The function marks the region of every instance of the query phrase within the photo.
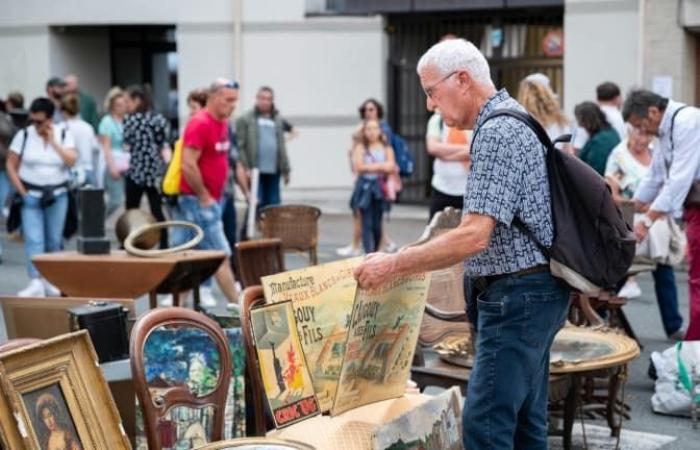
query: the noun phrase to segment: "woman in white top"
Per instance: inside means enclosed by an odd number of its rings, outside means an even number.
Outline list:
[[[79,104],[78,97],[73,94],[63,95],[60,101],[60,107],[62,115],[65,120],[65,124],[70,131],[74,139],[77,152],[78,158],[73,168],[78,185],[91,185],[97,187],[102,187],[102,180],[98,180],[97,173],[97,168],[103,166],[99,161],[100,157],[98,144],[94,130],[91,125],[84,121],[79,115]]]
[[[571,132],[570,123],[561,110],[557,98],[551,89],[540,83],[528,78],[521,81],[518,92],[518,102],[543,126],[552,142],[560,136]]]
[[[60,295],[59,291],[46,280],[42,280],[38,271],[31,261],[33,256],[43,253],[55,252],[61,249],[63,231],[68,207],[68,196],[69,168],[75,164],[77,157],[73,136],[64,124],[54,124],[52,120],[55,107],[50,99],[42,97],[33,100],[29,112],[30,126],[16,133],[11,143],[7,161],[7,172],[11,182],[22,200],[21,215],[22,231],[25,242],[25,251],[30,284],[17,295],[37,297],[48,295]]]

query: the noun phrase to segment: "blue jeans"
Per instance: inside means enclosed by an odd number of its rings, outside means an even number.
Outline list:
[[[382,231],[382,218],[385,204],[384,200],[373,198],[368,207],[360,211],[362,227],[361,228],[361,235],[364,251],[368,254],[379,250]]]
[[[2,170],[0,173],[0,216],[4,216],[4,208],[5,210],[7,200],[13,192],[12,186],[9,181],[6,171]],[[2,253],[2,241],[0,238],[0,256]]]
[[[265,174],[261,173],[259,178],[258,201],[258,209],[260,209],[270,205],[277,205],[281,203],[280,192],[280,174]]]
[[[108,196],[106,207],[106,217],[108,217],[118,209],[124,203],[124,178],[122,177],[116,180],[113,179],[108,169],[104,174],[104,188]]]
[[[223,229],[221,207],[220,203],[214,203],[206,207],[201,207],[197,197],[192,195],[179,195],[177,208],[173,208],[173,219],[193,223],[200,227],[204,233],[202,241],[198,244],[196,248],[204,250],[216,250],[223,251],[229,256],[231,252]],[[177,227],[173,230],[171,241],[174,246],[181,245],[194,237],[194,231],[186,228]]]
[[[656,296],[665,333],[669,336],[682,328],[683,319],[679,312],[678,303],[678,298],[673,267],[668,265],[658,264],[656,268],[652,273],[654,280]]]
[[[569,304],[569,288],[551,276],[549,271],[531,274],[510,276],[495,281],[477,297],[478,317],[478,327],[475,362],[470,377],[463,415],[463,441],[466,448],[475,450],[512,449],[547,449],[547,406],[550,348],[556,333],[564,323]]]
[[[40,205],[40,198],[32,195],[24,196],[21,211],[22,231],[25,242],[25,252],[27,259],[27,271],[30,278],[39,278],[40,274],[31,261],[32,257],[39,254],[60,251],[62,246],[63,232],[68,206],[68,196],[66,192],[56,196],[54,203],[44,209]]]

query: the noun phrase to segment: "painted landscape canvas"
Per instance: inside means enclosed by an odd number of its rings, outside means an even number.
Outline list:
[[[321,412],[315,393],[295,324],[294,310],[291,302],[281,302],[254,309],[250,311],[252,328],[261,375],[266,396],[277,428],[291,425]]]
[[[323,412],[328,411],[332,406],[344,355],[347,330],[357,287],[353,272],[363,258],[358,257],[263,277],[262,282],[265,298],[268,303],[275,303],[283,301],[292,301],[298,333],[307,362],[316,394]]]
[[[377,428],[373,435],[373,442],[372,449],[377,450],[405,450],[410,449],[433,450],[462,450],[461,419],[461,397],[458,387],[453,387],[403,415]]]
[[[358,289],[356,295],[348,328],[345,354],[331,414],[335,415],[356,407],[370,403],[400,396],[404,393],[406,383],[410,375],[410,370],[425,305],[430,278],[430,273],[399,278],[379,288],[371,290]]]

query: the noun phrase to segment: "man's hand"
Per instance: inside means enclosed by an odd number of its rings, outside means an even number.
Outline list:
[[[354,276],[361,288],[369,289],[378,287],[397,277],[397,262],[398,254],[377,253],[373,253],[368,255],[365,259],[354,271]]]
[[[285,186],[289,184],[290,180],[290,175],[291,174],[287,173],[283,175],[283,178]]]
[[[199,197],[199,203],[200,207],[205,208],[206,208],[217,202],[208,193],[204,196]]]
[[[647,228],[643,222],[640,221],[635,224],[634,228],[634,232],[638,242],[641,242],[647,237],[649,229]]]
[[[635,212],[641,213],[645,213],[649,210],[650,204],[648,203],[644,203],[638,200],[634,200],[635,208]]]

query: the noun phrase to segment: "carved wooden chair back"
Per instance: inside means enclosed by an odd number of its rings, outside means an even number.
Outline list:
[[[468,334],[468,327],[466,323],[466,307],[464,298],[463,263],[461,262],[450,267],[432,272],[431,281],[428,292],[425,311],[419,334],[419,344],[423,346],[431,346],[452,334]],[[459,226],[462,218],[461,210],[448,207],[435,214],[421,237],[410,246],[419,245],[429,241],[446,232]]]
[[[193,408],[213,407],[213,420],[210,441],[223,440],[223,435],[225,407],[232,370],[231,356],[227,340],[223,331],[216,322],[202,314],[186,308],[170,307],[150,310],[138,320],[132,331],[130,344],[131,366],[134,386],[142,411],[148,445],[149,449],[161,449],[160,428],[161,421],[167,417],[173,407],[182,406]],[[151,388],[148,384],[144,359],[144,348],[150,334],[159,327],[178,328],[194,328],[202,331],[211,338],[219,356],[219,368],[218,379],[212,390],[202,396],[195,395],[186,385],[163,388]]]
[[[241,315],[241,325],[246,355],[246,370],[251,391],[253,415],[254,422],[253,427],[256,436],[265,436],[267,429],[265,412],[267,407],[265,401],[265,393],[261,377],[259,365],[254,343],[250,313],[251,309],[265,304],[264,296],[262,286],[258,285],[245,288],[242,294]]]
[[[321,215],[320,209],[309,205],[276,205],[263,208],[260,212],[260,225],[263,238],[281,238],[283,251],[297,251],[307,253],[312,266],[318,264],[317,254],[318,236],[318,222]]]
[[[285,271],[284,262],[284,256],[282,248],[282,241],[278,238],[271,238],[267,239],[252,240],[236,243],[236,257],[238,262],[239,272],[239,280],[243,287],[247,287],[261,284],[261,277],[278,273]]]

